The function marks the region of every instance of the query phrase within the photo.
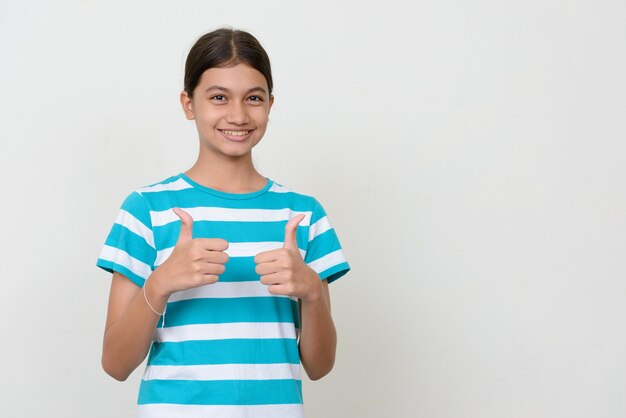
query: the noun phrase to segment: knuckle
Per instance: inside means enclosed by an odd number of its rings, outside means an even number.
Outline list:
[[[198,249],[194,247],[195,248],[190,248],[189,253],[188,251],[188,256],[191,261],[194,262],[195,262],[202,258],[201,257],[200,251],[198,251]]]
[[[206,268],[206,271],[211,274],[221,274],[225,271],[225,267],[223,264],[213,263],[209,263]]]
[[[193,278],[193,282],[195,285],[199,285],[203,284],[203,276],[200,274],[195,274],[191,277]]]

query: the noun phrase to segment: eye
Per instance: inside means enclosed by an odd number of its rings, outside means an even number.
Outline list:
[[[221,95],[216,95],[211,97],[211,100],[214,100],[215,99],[219,101],[224,101],[219,98],[221,98],[225,99],[225,96]]]
[[[259,96],[250,96],[250,100],[251,99],[255,98],[256,99],[251,101],[259,101],[257,102],[263,101],[263,98]]]

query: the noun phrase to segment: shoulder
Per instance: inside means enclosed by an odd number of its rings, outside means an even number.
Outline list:
[[[308,193],[304,193],[282,183],[272,180],[273,184],[268,191],[279,196],[287,198],[299,206],[304,206],[311,210],[315,209],[316,207],[320,205],[319,201],[312,195]]]
[[[178,192],[187,189],[193,189],[193,186],[188,183],[178,174],[176,174],[155,182],[137,187],[132,190],[127,198],[136,201],[141,201],[143,206],[149,210],[157,211],[165,209],[170,205],[175,204],[174,197]]]
[[[185,189],[191,187],[186,183],[177,175],[173,175],[159,181],[139,186],[134,188],[127,194],[122,203],[121,208],[124,211],[132,215],[146,225],[151,225],[152,221],[151,212],[160,210],[166,200],[169,200],[168,196],[172,191]]]
[[[135,188],[132,193],[135,193],[142,196],[149,196],[155,193],[179,190],[190,188],[192,187],[189,183],[185,182],[180,176],[181,175],[176,174],[168,177],[159,181]]]

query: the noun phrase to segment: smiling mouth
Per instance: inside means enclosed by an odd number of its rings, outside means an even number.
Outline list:
[[[241,137],[245,136],[253,130],[231,130],[217,129],[227,135],[232,136],[237,136]]]

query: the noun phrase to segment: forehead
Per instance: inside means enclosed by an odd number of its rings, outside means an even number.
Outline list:
[[[234,92],[244,92],[255,87],[261,87],[267,92],[268,88],[267,81],[261,72],[245,64],[240,64],[230,67],[216,67],[208,69],[202,74],[199,85],[202,91],[211,86],[220,86]]]

